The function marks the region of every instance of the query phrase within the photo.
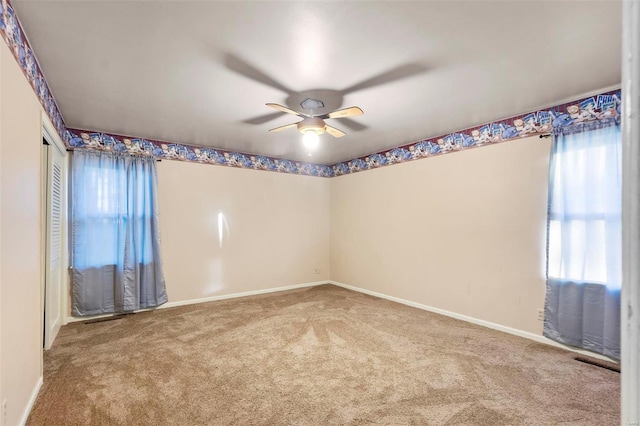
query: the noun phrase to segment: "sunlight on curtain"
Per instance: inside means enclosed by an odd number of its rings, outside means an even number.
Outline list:
[[[550,171],[548,226],[547,287],[545,314],[544,335],[559,342],[597,352],[618,359],[620,354],[621,225],[621,136],[619,126],[613,125],[587,132],[557,135],[554,141]]]
[[[78,316],[130,311],[157,306],[167,301],[165,285],[160,256],[158,231],[156,163],[154,159],[109,153],[75,150],[72,159],[72,281],[73,315]]]

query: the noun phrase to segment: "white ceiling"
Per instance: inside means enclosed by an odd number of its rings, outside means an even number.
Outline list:
[[[533,1],[363,2],[127,1],[14,1],[14,6],[68,126],[167,141],[206,146],[326,164],[330,164],[544,107],[620,83],[621,2],[551,2]],[[297,121],[296,117],[267,108],[266,102],[282,103],[296,110],[310,90],[327,105],[321,112],[357,104],[366,114],[347,120],[327,120],[348,135],[338,140],[323,134],[320,148],[310,158],[301,143],[301,135],[293,129],[280,133],[267,133],[268,129]]]

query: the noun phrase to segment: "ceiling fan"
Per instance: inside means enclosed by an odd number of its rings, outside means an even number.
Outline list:
[[[344,132],[334,127],[327,125],[324,120],[350,117],[354,116],[363,115],[363,110],[356,106],[350,107],[333,111],[329,113],[318,115],[313,115],[299,112],[275,103],[267,103],[266,105],[277,110],[303,118],[301,121],[274,128],[269,130],[271,132],[279,132],[290,128],[297,127],[298,131],[303,134],[303,143],[310,148],[318,144],[318,135],[326,132],[332,136],[337,138],[345,136]],[[300,105],[306,109],[318,109],[324,107],[323,102],[313,99],[307,99]]]

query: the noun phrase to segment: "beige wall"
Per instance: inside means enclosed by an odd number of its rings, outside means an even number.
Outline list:
[[[432,158],[331,179],[331,279],[339,282],[540,335],[543,323],[537,320],[537,309],[544,306],[544,266],[546,205],[550,140],[535,137]]]
[[[0,332],[1,364],[0,401],[7,400],[7,425],[18,425],[23,416],[42,373],[41,368],[41,225],[40,161],[41,149],[41,106],[5,43],[0,41],[0,89],[2,93],[0,100],[0,212],[2,220],[0,224],[1,241],[0,248],[0,293]]]
[[[161,228],[161,243],[169,303],[261,290],[277,287],[327,280],[329,276],[329,229],[330,179],[238,169],[165,160],[158,164],[159,196],[159,209]],[[218,223],[220,213],[224,214],[223,235],[221,245]],[[314,274],[316,268],[321,270],[320,274]]]

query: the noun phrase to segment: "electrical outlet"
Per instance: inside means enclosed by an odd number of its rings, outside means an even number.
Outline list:
[[[4,399],[2,403],[2,425],[4,425],[6,424],[7,414],[7,399]]]
[[[544,310],[542,309],[538,309],[537,312],[537,319],[540,321],[544,321]]]
[[[321,268],[315,268],[314,273],[315,274],[321,274],[322,271]]]

